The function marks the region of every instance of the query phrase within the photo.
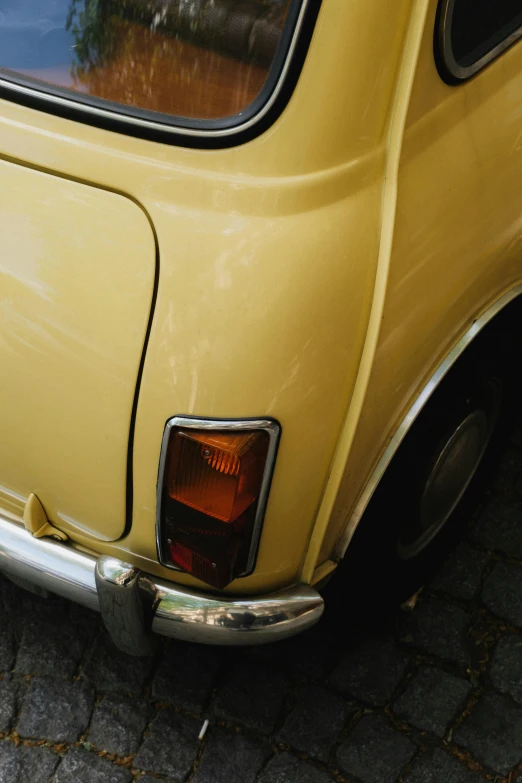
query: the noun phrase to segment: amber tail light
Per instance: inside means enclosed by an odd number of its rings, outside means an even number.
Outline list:
[[[217,588],[223,588],[235,578],[246,575],[253,570],[280,431],[279,424],[270,420],[217,421],[175,417],[167,422],[163,440],[158,487],[158,510],[157,535],[160,560],[164,565],[184,571]]]

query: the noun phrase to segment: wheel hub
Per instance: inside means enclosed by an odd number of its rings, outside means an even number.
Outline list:
[[[444,441],[435,457],[420,498],[419,513],[415,527],[404,540],[402,536],[398,543],[399,555],[404,559],[410,559],[424,549],[443,527],[467,488],[477,469],[488,443],[491,431],[486,413],[480,408],[468,414]]]

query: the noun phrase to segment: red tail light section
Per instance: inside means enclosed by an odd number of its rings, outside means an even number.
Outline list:
[[[175,417],[167,423],[163,443],[158,491],[158,545],[161,562],[165,565],[186,571],[214,587],[222,588],[237,577],[247,575],[253,568],[280,430],[278,423],[267,420],[218,422]]]

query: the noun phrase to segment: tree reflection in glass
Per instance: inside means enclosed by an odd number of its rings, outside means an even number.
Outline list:
[[[148,110],[192,118],[211,119],[239,114],[253,101],[263,87],[278,47],[290,0],[40,0],[0,0],[0,65],[32,77],[107,100]],[[21,41],[25,38],[26,57],[19,45],[16,53],[2,55],[2,40],[5,34],[14,32]]]

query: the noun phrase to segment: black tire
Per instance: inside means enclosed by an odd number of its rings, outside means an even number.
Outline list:
[[[410,597],[430,579],[462,537],[492,477],[518,413],[517,394],[519,387],[518,371],[520,352],[518,319],[514,322],[512,309],[508,309],[496,318],[493,327],[474,341],[457,362],[428,401],[393,458],[366,510],[343,560],[325,592],[327,616],[336,617],[347,611],[357,620],[388,611]],[[488,441],[472,477],[440,529],[417,553],[413,531],[421,526],[421,510],[425,518],[426,481],[443,444],[458,425],[476,410],[484,411],[488,424]]]

